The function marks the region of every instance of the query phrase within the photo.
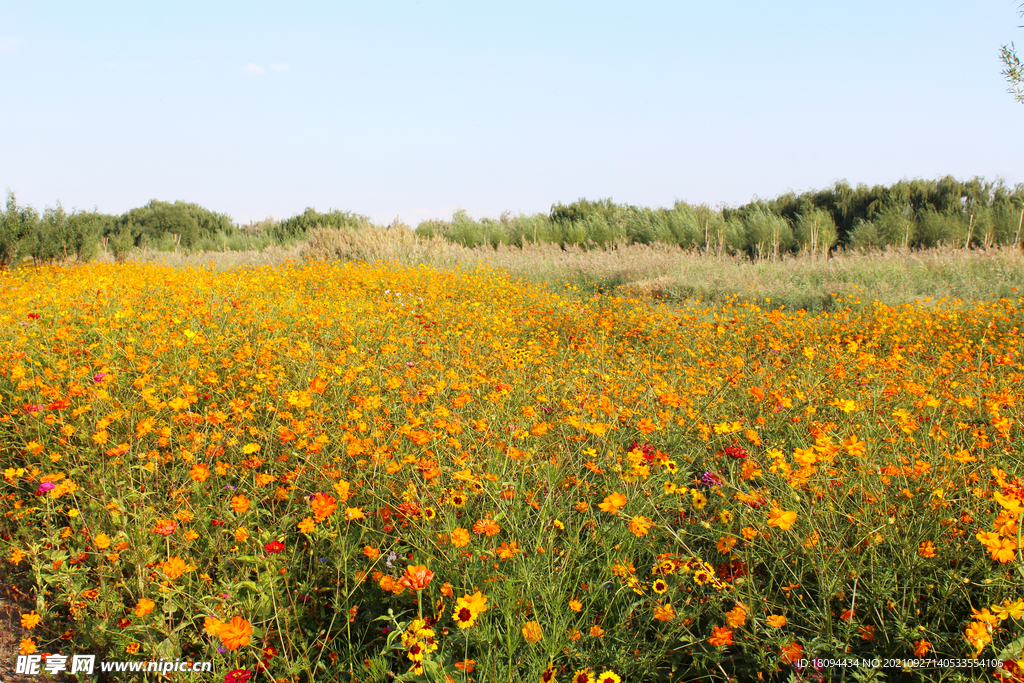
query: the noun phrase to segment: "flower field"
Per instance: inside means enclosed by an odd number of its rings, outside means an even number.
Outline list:
[[[812,657],[899,660],[885,675],[910,680],[1023,680],[1024,582],[1021,301],[930,302],[899,307],[842,300],[827,314],[769,310],[743,301],[667,308],[616,296],[583,297],[570,287],[529,284],[496,270],[308,263],[236,270],[104,264],[0,272],[0,579],[27,598],[21,653],[83,653],[113,659],[212,661],[217,681],[513,681],[838,680],[843,670],[797,665]],[[945,657],[981,663],[953,669],[914,666]]]

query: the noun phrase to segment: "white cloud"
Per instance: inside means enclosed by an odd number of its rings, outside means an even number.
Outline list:
[[[0,53],[9,53],[14,51],[19,45],[23,44],[24,41],[11,36],[0,36]]]
[[[247,63],[242,70],[244,73],[257,75],[261,75],[264,73],[264,69],[262,66],[252,63]]]
[[[288,72],[290,69],[290,65],[287,63],[280,63],[278,64],[271,64],[270,67],[273,71],[280,73]]]

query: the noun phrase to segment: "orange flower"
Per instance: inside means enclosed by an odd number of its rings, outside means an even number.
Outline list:
[[[595,624],[590,629],[590,634],[591,636],[599,638],[603,636],[605,632],[603,628]]]
[[[220,626],[218,634],[224,646],[227,650],[234,650],[246,645],[250,642],[251,637],[253,633],[253,628],[246,620],[239,616],[234,616],[231,621]]]
[[[461,671],[465,671],[467,673],[472,673],[475,668],[476,663],[475,660],[469,659],[465,659],[454,663],[455,668]]]
[[[1015,540],[1010,538],[1002,538],[999,547],[990,546],[989,549],[992,558],[1002,563],[1012,562],[1015,558],[1017,545]]]
[[[738,628],[744,624],[747,616],[747,611],[743,605],[737,604],[733,609],[725,613],[729,625],[733,628]]]
[[[709,644],[716,647],[721,647],[733,644],[733,631],[727,627],[723,626],[718,626],[713,629],[712,635],[708,640]]]
[[[315,527],[315,523],[312,518],[306,517],[297,525],[300,532],[305,534],[309,534]]]
[[[247,512],[251,505],[251,501],[245,496],[240,494],[232,497],[231,502],[231,507],[234,512],[239,514]]]
[[[616,514],[618,510],[626,505],[627,499],[625,495],[617,492],[614,492],[604,498],[603,502],[598,505],[601,510],[610,514]]]
[[[206,617],[204,620],[204,629],[210,636],[218,636],[221,630],[225,626],[225,622],[215,617]]]
[[[158,519],[155,524],[152,530],[156,534],[164,536],[170,536],[177,529],[177,522],[173,520],[163,519]]]
[[[925,541],[919,544],[919,548],[918,551],[919,555],[925,558],[932,558],[936,556],[936,551],[933,543],[929,540],[930,541]]]
[[[654,521],[642,516],[633,516],[629,526],[631,533],[638,537],[641,537],[648,534],[650,529],[654,525]]]
[[[789,529],[795,521],[797,517],[797,511],[788,511],[782,510],[774,506],[769,513],[768,525],[785,530]]]
[[[366,518],[362,508],[356,507],[347,507],[345,511],[345,516],[347,521],[352,521]]]
[[[915,642],[914,652],[915,656],[919,658],[923,658],[931,649],[931,643],[926,640],[922,639]]]
[[[105,549],[110,546],[111,540],[108,535],[102,533],[95,536],[94,542],[97,548],[101,550]]]
[[[146,598],[141,598],[138,602],[134,612],[138,617],[142,617],[152,612],[155,607],[155,603],[153,600]]]
[[[491,536],[495,535],[500,532],[501,528],[496,522],[490,519],[482,519],[475,523],[473,529],[475,533]]]
[[[658,604],[655,610],[654,615],[655,619],[663,622],[672,620],[676,615],[673,606],[669,603],[667,604]]]
[[[40,622],[41,618],[34,610],[30,613],[21,615],[20,623],[23,628],[30,630],[34,628]]]
[[[210,475],[210,469],[204,464],[194,464],[190,471],[190,478],[195,481],[200,483],[206,481]]]
[[[781,662],[787,664],[793,664],[803,658],[803,646],[800,644],[794,641],[781,648]]]
[[[506,560],[511,559],[516,553],[521,552],[516,541],[512,541],[512,543],[504,542],[495,550],[499,558]]]
[[[469,531],[467,529],[459,527],[459,528],[454,529],[451,535],[451,543],[456,547],[465,547],[470,541]]]
[[[530,621],[522,627],[521,631],[524,638],[531,643],[537,643],[541,641],[543,637],[543,633],[539,624],[537,621]]]
[[[418,591],[424,589],[431,581],[434,577],[434,573],[428,570],[426,566],[409,565],[406,569],[405,574],[399,579],[398,583],[407,588]]]
[[[365,545],[363,551],[364,556],[371,560],[376,560],[379,556],[380,552],[379,549],[369,545]]]
[[[781,628],[785,626],[788,622],[787,617],[780,615],[774,615],[774,614],[767,617],[766,621],[769,626],[776,628]]]
[[[311,502],[312,507],[316,521],[321,521],[333,514],[337,507],[337,500],[332,496],[320,493],[315,496]]]
[[[186,569],[186,564],[182,558],[175,556],[162,563],[161,567],[165,575],[170,579],[174,579],[178,578],[184,574]]]
[[[966,638],[971,645],[975,648],[976,654],[980,653],[991,640],[991,636],[985,623],[980,621],[972,621],[965,631]]]
[[[36,646],[35,642],[31,639],[21,639],[19,653],[24,655],[28,655],[33,654],[36,650]]]

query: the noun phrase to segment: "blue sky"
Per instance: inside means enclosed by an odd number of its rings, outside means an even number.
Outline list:
[[[0,0],[0,184],[16,192],[19,203],[121,212],[152,199],[194,201],[244,222],[270,216],[287,217],[309,206],[357,211],[386,223],[397,215],[412,226],[427,217],[449,217],[459,205],[476,217],[548,211],[552,203],[586,197],[650,206],[670,206],[676,199],[714,205],[825,187],[839,179],[868,185],[949,174],[1024,182],[1024,107],[1007,94],[997,53],[1002,43],[1024,41],[1017,1],[699,2],[596,1],[358,2],[69,2]]]

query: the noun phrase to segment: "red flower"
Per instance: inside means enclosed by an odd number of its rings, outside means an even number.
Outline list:
[[[743,459],[749,457],[747,452],[742,446],[734,445],[733,446],[729,446],[724,449],[724,453],[736,459]]]
[[[285,544],[279,541],[273,541],[268,543],[264,547],[265,551],[270,554],[277,554],[282,552],[285,548]]]
[[[217,527],[215,526],[220,526],[224,524],[223,520],[215,519],[211,521],[211,525]]]
[[[244,683],[252,677],[252,673],[247,670],[232,670],[225,676],[225,683]]]

